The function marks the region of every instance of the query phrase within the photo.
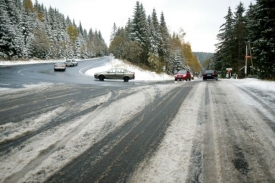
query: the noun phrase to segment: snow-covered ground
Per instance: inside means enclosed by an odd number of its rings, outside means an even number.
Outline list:
[[[53,63],[58,61],[62,61],[60,60],[36,60],[20,61],[1,61],[0,59],[0,65],[17,65],[32,64],[47,63]],[[65,61],[64,59],[63,61]]]
[[[7,156],[0,157],[1,162],[0,169],[0,182],[10,175],[19,171],[36,157],[44,150],[53,143],[61,141],[60,147],[67,143],[63,150],[56,151],[34,170],[30,171],[25,177],[22,177],[21,181],[32,182],[45,180],[45,175],[50,174],[57,170],[81,153],[77,147],[82,146],[84,150],[88,148],[90,144],[82,143],[91,141],[95,142],[106,134],[100,132],[104,123],[111,122],[105,114],[96,116],[97,123],[88,124],[87,119],[91,120],[96,117],[91,114],[82,117],[77,121],[73,121],[54,132],[47,132],[37,139],[30,139],[29,144],[20,151],[14,150]],[[188,167],[193,136],[196,131],[196,123],[185,123],[182,121],[196,121],[198,110],[204,95],[204,88],[207,82],[201,82],[195,90],[190,94],[182,105],[179,111],[183,111],[187,105],[189,110],[184,113],[178,113],[167,130],[166,135],[158,150],[152,158],[142,164],[136,173],[132,177],[132,182],[184,182],[188,173]],[[19,137],[31,131],[40,126],[42,122],[46,123],[66,109],[63,106],[54,111],[41,115],[29,120],[23,121],[23,125],[19,126],[12,123],[0,126],[1,133],[8,129],[10,136],[7,137],[0,135],[0,142]],[[114,126],[123,125],[126,119],[122,120],[125,115],[117,116],[117,106],[125,106],[125,113],[129,114],[133,114],[142,109],[143,104],[147,102],[142,92],[117,101],[119,105],[115,104],[109,108],[108,115],[117,117]],[[160,75],[152,72],[142,70],[137,67],[126,64],[118,60],[113,60],[112,62],[101,67],[88,70],[86,74],[91,76],[95,72],[107,70],[114,66],[117,67],[123,67],[136,73],[136,80],[165,80],[169,79],[173,80],[173,77],[165,74]],[[262,93],[274,95],[275,89],[275,82],[269,81],[262,81],[258,79],[225,79],[220,82],[226,82],[234,87],[236,86],[247,90],[247,88],[254,90],[261,91]],[[180,82],[176,83],[172,82],[165,86],[159,85],[156,87],[144,86],[135,88],[138,91],[146,91],[154,97],[156,90],[160,91],[162,96],[176,87],[186,82]],[[82,105],[83,110],[86,106],[97,105],[87,100],[87,104]],[[251,100],[245,95],[240,95],[242,101]],[[99,98],[98,102],[108,100],[109,96],[103,96],[103,98]],[[85,130],[74,131],[77,126],[81,126]],[[37,88],[51,86],[48,84],[44,86],[40,84]],[[67,135],[73,131],[75,136]],[[45,147],[38,145],[43,143]],[[27,123],[31,120],[34,123]],[[59,148],[58,143],[55,149]],[[32,62],[37,64],[37,61]],[[4,63],[0,62],[0,65]]]
[[[151,81],[154,80],[173,80],[173,76],[170,76],[166,74],[158,74],[154,72],[148,71],[143,70],[136,66],[129,64],[117,59],[113,59],[112,61],[101,67],[91,69],[85,72],[85,74],[89,75],[94,76],[94,73],[99,72],[106,71],[114,67],[124,68],[130,71],[135,72],[135,80]]]

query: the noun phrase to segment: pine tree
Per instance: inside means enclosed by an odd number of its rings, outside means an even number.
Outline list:
[[[232,67],[234,72],[238,73],[239,76],[241,76],[241,74],[239,74],[244,72],[239,70],[245,65],[245,57],[244,59],[245,51],[245,43],[246,45],[248,31],[247,30],[247,25],[245,17],[244,18],[245,8],[243,7],[243,3],[239,2],[241,3],[237,6],[234,18],[234,26],[233,30],[234,42],[234,50],[232,54],[233,54]]]
[[[217,50],[214,57],[216,58],[215,61],[215,69],[224,72],[224,70],[227,68],[225,67],[230,67],[232,66],[232,62],[234,55],[233,51],[234,49],[234,39],[235,41],[233,34],[234,26],[233,22],[234,22],[233,18],[233,14],[230,7],[229,6],[227,15],[223,18],[225,18],[225,22],[220,28],[219,32],[220,32],[217,36],[219,43],[215,46],[217,46]],[[234,71],[236,69],[235,67]]]
[[[88,56],[95,56],[95,52],[102,54],[107,53],[107,47],[101,35],[98,46],[99,48],[90,40],[86,30],[82,28],[81,21],[79,26],[75,25],[74,21],[71,21],[68,16],[65,20],[64,16],[55,9],[50,7],[48,10],[38,3],[38,0],[35,0],[35,4],[33,5],[32,0],[0,0],[0,52],[0,58],[11,59],[36,57],[41,58],[55,58],[72,57],[76,56],[80,58],[85,58]],[[71,25],[79,32],[76,37],[68,34],[68,26]]]
[[[256,6],[250,8],[249,21],[249,38],[251,42],[252,46],[252,54],[253,60],[255,64],[259,70],[259,74],[261,78],[268,79],[275,79],[275,27],[274,29],[275,21],[275,0],[257,0]]]
[[[12,38],[15,34],[15,33],[9,30],[13,30],[12,29],[10,26],[10,19],[8,13],[8,5],[7,5],[5,0],[0,0],[0,57],[4,58],[8,58],[13,55],[14,55],[15,50],[11,48],[12,46]]]
[[[158,19],[156,12],[155,8],[154,10],[153,8],[152,17],[152,21],[153,29],[152,34],[154,41],[155,52],[159,52],[160,48],[160,43],[162,38],[161,37],[160,27]]]
[[[110,43],[114,40],[117,29],[117,27],[115,23],[114,22],[112,29],[110,40]]]
[[[141,4],[137,1],[136,3],[136,7],[135,7],[133,19],[132,21],[131,40],[134,41],[138,42],[142,47],[143,51],[141,55],[140,59],[138,63],[142,63],[143,64],[148,65],[148,61],[149,45],[149,36],[148,38],[149,33],[148,28],[148,24],[146,19],[146,15],[142,4]]]
[[[165,64],[166,68],[171,68],[169,60],[170,58],[170,37],[168,29],[165,21],[164,14],[163,12],[161,13],[160,26],[161,39],[159,53],[160,58],[164,61],[164,66]]]

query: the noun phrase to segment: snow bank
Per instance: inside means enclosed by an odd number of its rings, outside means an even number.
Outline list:
[[[143,70],[136,66],[128,64],[120,60],[116,59],[113,60],[105,65],[104,66],[91,69],[85,72],[86,75],[94,76],[94,73],[99,72],[106,71],[114,67],[117,67],[124,68],[130,71],[135,72],[135,80],[147,81],[166,80],[173,80],[174,78],[175,77],[162,73],[164,74],[156,74],[158,73]]]

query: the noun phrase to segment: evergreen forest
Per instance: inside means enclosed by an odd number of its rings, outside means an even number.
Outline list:
[[[43,4],[39,4],[36,0],[34,4],[31,0],[0,0],[0,59],[6,60],[29,59],[47,59],[70,58],[89,58],[106,55],[108,52],[108,48],[102,36],[100,31],[90,29],[88,31],[82,28],[81,22],[77,26],[74,21],[58,12],[58,10],[52,8],[46,9]]]
[[[176,33],[171,34],[169,33],[165,19],[164,13],[162,12],[159,20],[155,9],[153,9],[151,14],[147,15],[144,9],[143,4],[137,1],[134,10],[133,16],[129,18],[127,24],[123,27],[117,27],[115,23],[113,25],[109,49],[110,53],[114,54],[118,58],[127,60],[144,68],[148,68],[156,72],[165,72],[168,74],[172,74],[181,69],[187,69],[191,70],[195,73],[201,71],[201,66],[196,57],[192,52],[191,46],[189,43],[185,43],[184,38],[185,34],[186,34],[182,28]]]
[[[210,53],[205,53],[201,52],[193,53],[190,44],[184,40],[186,34],[182,28],[176,33],[169,33],[163,12],[158,16],[154,8],[150,14],[146,14],[143,4],[137,1],[135,5],[132,17],[129,17],[127,24],[123,27],[117,27],[115,23],[111,25],[112,29],[110,39],[109,49],[101,34],[100,30],[84,30],[80,21],[77,26],[74,21],[60,13],[54,8],[46,8],[36,0],[34,3],[30,0],[0,0],[0,59],[4,60],[35,59],[48,59],[77,58],[82,59],[103,56],[111,53],[116,57],[156,72],[165,72],[168,74],[172,74],[181,69],[188,69],[193,71],[194,73],[199,72],[203,69],[214,69],[220,72],[223,77],[226,73],[226,68],[232,68],[232,73],[236,74],[240,78],[257,76],[263,79],[275,79],[275,0],[256,0],[256,4],[250,4],[247,11],[244,7],[242,2],[239,3],[233,12],[229,6],[225,19],[225,23],[221,25],[217,37],[218,41],[214,55]]]
[[[232,73],[237,74],[239,78],[256,76],[262,79],[275,80],[275,0],[257,0],[255,5],[250,4],[248,10],[245,10],[243,3],[239,3],[234,12],[233,12],[229,6],[226,17],[225,15],[225,23],[221,25],[219,33],[217,36],[219,42],[216,46],[217,49],[214,55],[214,59],[209,64],[217,70],[221,71],[223,76],[225,73],[227,68],[232,68]]]

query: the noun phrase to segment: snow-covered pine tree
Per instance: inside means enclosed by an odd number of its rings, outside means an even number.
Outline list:
[[[161,40],[160,44],[159,55],[161,59],[162,60],[163,60],[166,67],[167,68],[171,68],[169,60],[170,56],[170,37],[168,29],[165,21],[164,14],[162,11],[161,15],[160,24]]]
[[[225,23],[221,25],[219,32],[218,36],[217,34],[218,43],[216,46],[217,49],[215,55],[215,69],[218,70],[225,70],[226,67],[230,67],[232,66],[233,54],[234,37],[233,34],[233,14],[230,7],[228,9],[227,15],[223,18],[225,18]]]
[[[151,15],[152,19],[152,22],[154,29],[153,35],[154,37],[155,46],[157,50],[154,51],[158,51],[158,55],[159,57],[160,43],[162,39],[161,36],[160,28],[160,24],[158,19],[157,14],[155,9],[153,9],[152,16]]]
[[[248,20],[249,24],[248,29],[249,27],[249,38],[251,42],[252,46],[252,52],[253,60],[260,72],[258,73],[261,78],[268,79],[275,79],[275,26],[274,28],[275,22],[275,0],[257,0],[256,5],[251,7],[249,11],[249,15]]]
[[[148,26],[146,18],[146,15],[142,4],[140,4],[137,0],[136,5],[134,11],[133,19],[132,21],[131,40],[134,41],[138,42],[142,47],[143,51],[141,55],[139,63],[145,64],[148,65],[148,60],[149,44],[148,34],[149,36],[148,27]]]
[[[3,58],[8,59],[17,58],[19,53],[21,52],[21,49],[16,44],[20,42],[19,35],[17,35],[18,31],[18,24],[17,22],[19,17],[16,17],[17,13],[13,14],[16,7],[14,3],[15,2],[10,1],[0,0],[0,57]]]
[[[115,23],[113,25],[111,34],[110,39],[110,44],[114,39],[117,31],[117,27]]]
[[[153,22],[150,16],[150,14],[147,19],[148,21],[148,27],[149,33],[148,37],[149,41],[149,49],[148,58],[149,66],[155,70],[155,71],[160,72],[161,72],[162,68],[162,64],[158,55],[158,46],[156,38],[155,40],[155,35],[156,33],[155,28],[153,24]]]
[[[236,9],[236,12],[234,13],[233,26],[234,24],[233,30],[234,44],[233,53],[232,51],[233,58],[230,66],[229,67],[234,69],[232,71],[236,73],[240,76],[242,75],[239,73],[244,73],[242,69],[242,71],[239,70],[245,65],[245,57],[244,59],[245,51],[245,47],[247,39],[248,32],[247,29],[247,25],[245,17],[244,18],[245,9],[243,5],[244,4],[240,2]]]

